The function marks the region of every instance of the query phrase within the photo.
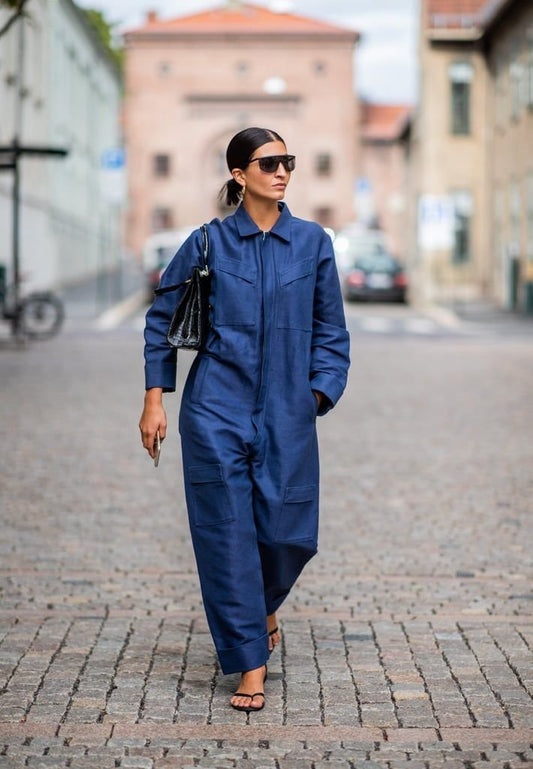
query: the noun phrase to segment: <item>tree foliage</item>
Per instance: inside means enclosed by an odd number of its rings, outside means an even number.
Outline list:
[[[123,66],[123,49],[116,44],[114,30],[115,24],[108,21],[100,10],[93,9],[83,9],[83,12],[102,43],[109,53],[121,71]]]
[[[101,11],[93,9],[80,9],[86,18],[98,37],[113,59],[121,71],[123,67],[123,50],[121,46],[117,45],[114,28],[116,25],[108,21]],[[0,37],[6,33],[19,18],[29,16],[26,10],[29,0],[0,0],[0,9],[8,12],[6,19],[0,26]]]

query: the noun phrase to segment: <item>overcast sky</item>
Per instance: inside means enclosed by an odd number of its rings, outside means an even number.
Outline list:
[[[357,90],[360,95],[373,101],[392,103],[410,103],[416,101],[417,77],[416,58],[418,11],[419,0],[292,0],[256,0],[257,4],[290,9],[293,13],[315,17],[358,30],[362,36],[356,55],[356,80]],[[147,9],[154,9],[164,18],[193,14],[209,8],[223,4],[223,0],[76,0],[80,6],[101,9],[108,19],[119,23],[121,28],[133,27],[143,23]]]

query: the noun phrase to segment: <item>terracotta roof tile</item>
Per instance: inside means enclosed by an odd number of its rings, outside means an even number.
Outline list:
[[[361,135],[364,140],[372,140],[391,141],[399,138],[412,112],[412,106],[404,104],[396,105],[375,104],[367,102],[361,102]]]
[[[427,26],[434,28],[442,27],[449,28],[468,28],[476,26],[477,20],[477,15],[487,3],[487,0],[427,0]]]
[[[321,33],[319,34],[352,36],[355,42],[359,36],[356,31],[341,27],[317,20],[288,13],[274,12],[264,7],[249,3],[225,5],[193,15],[164,20],[151,13],[145,25],[126,31],[128,35],[152,33],[207,34],[227,33],[232,34],[262,34],[266,33],[289,34]]]

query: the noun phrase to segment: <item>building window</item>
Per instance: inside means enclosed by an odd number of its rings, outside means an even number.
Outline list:
[[[227,166],[225,150],[219,149],[215,155],[215,170],[218,176],[225,175],[229,175]]]
[[[500,267],[503,253],[504,233],[504,194],[501,188],[495,188],[493,194],[493,236],[492,238],[493,244],[494,264]]]
[[[513,120],[519,119],[522,108],[522,87],[524,74],[524,69],[520,60],[520,38],[516,37],[512,39],[511,49],[511,53],[509,71],[511,94],[511,116]]]
[[[171,209],[164,207],[156,207],[152,213],[152,231],[156,232],[161,230],[172,229],[173,225],[173,218]]]
[[[507,116],[507,90],[506,83],[507,69],[505,56],[501,53],[497,58],[495,64],[495,110],[496,124],[501,127],[504,126]]]
[[[332,171],[332,156],[328,153],[319,153],[316,157],[315,166],[316,174],[324,176],[329,176]]]
[[[453,135],[466,135],[470,133],[471,89],[471,85],[473,77],[473,66],[468,62],[456,62],[451,64],[448,71],[451,89],[451,130]]]
[[[170,173],[170,156],[167,154],[156,154],[153,158],[153,163],[154,175],[160,177],[167,177]]]
[[[529,175],[527,182],[528,195],[527,212],[527,256],[528,260],[533,262],[533,171]]]
[[[454,210],[454,242],[452,256],[453,262],[457,264],[463,263],[469,261],[471,257],[471,235],[472,203],[472,197],[470,191],[462,190],[452,193],[453,206]]]
[[[533,29],[528,31],[528,45],[527,86],[527,93],[526,97],[527,105],[530,109],[533,109]]]
[[[510,240],[514,243],[516,248],[519,249],[520,245],[522,206],[522,197],[520,188],[520,184],[516,181],[512,181],[509,185],[509,210]]]

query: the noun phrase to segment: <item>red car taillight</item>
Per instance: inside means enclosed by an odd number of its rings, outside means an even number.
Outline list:
[[[354,271],[347,276],[347,281],[348,285],[359,287],[364,286],[365,282],[365,276],[363,272],[358,271]]]
[[[394,279],[394,285],[398,287],[405,288],[407,285],[407,279],[405,273],[401,272],[396,275]]]

